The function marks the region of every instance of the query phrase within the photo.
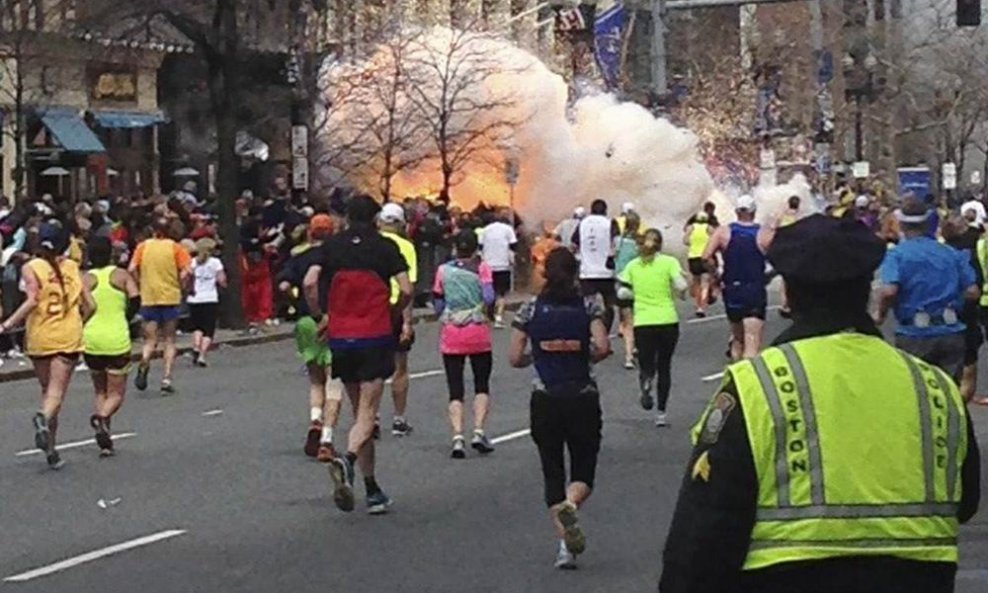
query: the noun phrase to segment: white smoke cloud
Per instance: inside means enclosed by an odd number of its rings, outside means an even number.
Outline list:
[[[552,223],[569,216],[576,206],[588,206],[593,199],[605,199],[615,215],[623,202],[633,202],[646,224],[677,235],[687,218],[697,211],[713,190],[713,182],[699,159],[695,135],[656,117],[637,104],[619,102],[612,96],[603,94],[581,98],[570,107],[566,82],[530,53],[503,39],[476,37],[486,56],[494,56],[506,74],[491,78],[484,83],[498,88],[480,91],[481,95],[512,89],[516,100],[505,120],[524,120],[513,132],[509,151],[499,146],[496,153],[466,168],[464,180],[451,190],[453,202],[470,208],[479,201],[507,204],[509,192],[502,172],[509,153],[519,162],[519,179],[514,193],[516,206],[533,229],[541,221]],[[442,177],[434,162],[427,161],[414,170],[402,175],[397,185],[410,195],[435,191]],[[451,35],[449,29],[437,28],[424,32],[425,46],[443,45]],[[365,68],[382,61],[381,55],[368,57]],[[345,110],[333,118],[344,126],[347,118]],[[358,172],[350,181],[368,185]],[[667,245],[678,245],[681,241],[667,239]],[[487,114],[488,119],[497,119],[499,114]]]

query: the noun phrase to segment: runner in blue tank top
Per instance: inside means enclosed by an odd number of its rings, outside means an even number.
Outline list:
[[[755,200],[750,196],[742,196],[738,201],[736,211],[738,222],[719,228],[711,238],[704,255],[704,259],[714,263],[719,252],[723,259],[722,289],[725,307],[732,334],[730,355],[732,359],[753,358],[760,351],[767,303],[765,264],[765,252],[770,244],[773,233],[771,228],[763,228],[754,222],[755,210]]]

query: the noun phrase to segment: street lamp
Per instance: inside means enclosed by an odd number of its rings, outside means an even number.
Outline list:
[[[845,79],[845,98],[849,101],[853,100],[855,104],[855,159],[859,162],[864,161],[863,130],[863,120],[862,99],[871,102],[875,99],[874,71],[878,64],[877,58],[871,53],[871,49],[866,42],[851,49],[842,60]]]

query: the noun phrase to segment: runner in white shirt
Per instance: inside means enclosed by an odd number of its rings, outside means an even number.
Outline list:
[[[514,252],[518,241],[514,228],[510,223],[513,218],[511,211],[505,208],[498,211],[498,219],[484,228],[480,236],[483,260],[489,265],[493,273],[493,283],[496,295],[495,310],[495,328],[504,329],[503,316],[505,305],[505,297],[510,292],[514,259]]]
[[[617,301],[614,274],[614,264],[613,251],[614,239],[621,234],[617,222],[607,217],[607,203],[599,199],[591,204],[591,214],[582,220],[572,238],[574,244],[577,248],[580,256],[580,276],[582,292],[584,297],[600,295],[604,301],[605,313],[604,322],[609,332],[613,324]]]
[[[575,209],[572,217],[561,221],[553,231],[562,245],[568,249],[573,250],[574,248],[572,241],[573,236],[581,221],[586,215],[586,209],[580,206]]]
[[[193,364],[203,368],[207,367],[206,358],[214,337],[218,317],[219,287],[226,287],[227,281],[222,261],[212,255],[216,248],[216,242],[208,238],[203,238],[196,242],[196,257],[193,263],[193,272],[194,284],[192,293],[187,298],[190,311],[190,320],[194,329],[193,338]]]

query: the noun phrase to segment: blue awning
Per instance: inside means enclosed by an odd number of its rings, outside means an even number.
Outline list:
[[[149,113],[116,111],[97,111],[93,113],[98,125],[103,128],[112,129],[128,129],[149,127],[163,123],[167,121],[164,115],[160,112]]]
[[[42,122],[60,146],[69,152],[86,153],[101,153],[106,151],[103,144],[77,113],[71,110],[55,109],[47,109],[41,115]]]

